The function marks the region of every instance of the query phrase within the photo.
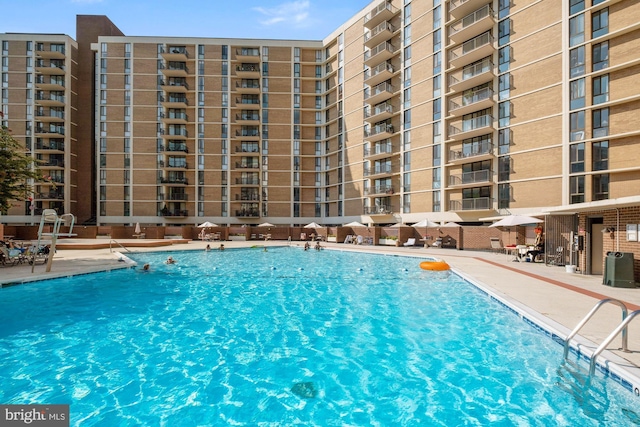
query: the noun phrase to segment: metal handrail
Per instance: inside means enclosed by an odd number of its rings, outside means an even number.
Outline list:
[[[628,347],[627,331],[625,320],[627,318],[628,310],[625,304],[619,300],[611,298],[607,298],[598,302],[591,310],[565,339],[564,352],[563,356],[565,360],[568,355],[570,341],[604,304],[611,303],[617,305],[622,309],[622,324],[625,324],[622,333],[622,345],[623,351],[628,351],[627,347]],[[595,360],[595,352],[592,361]]]
[[[113,252],[112,247],[112,242],[116,243],[119,246],[126,251],[130,253],[133,251],[131,251],[115,240],[111,239],[110,240],[109,244],[110,246],[110,253],[112,253]]]
[[[616,328],[595,351],[592,355],[591,358],[589,375],[591,376],[595,373],[596,362],[597,356],[599,356],[601,352],[605,350],[608,345],[616,338],[618,334],[622,331],[623,335],[623,346],[622,351],[629,352],[627,345],[627,326],[635,316],[640,315],[640,310],[637,310],[630,313]]]

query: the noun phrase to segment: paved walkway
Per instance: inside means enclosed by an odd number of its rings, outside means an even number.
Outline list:
[[[599,301],[606,298],[613,298],[623,301],[631,311],[640,309],[640,288],[619,288],[602,285],[602,276],[589,276],[576,273],[567,273],[565,267],[547,266],[541,263],[520,263],[505,255],[486,252],[415,247],[361,246],[330,243],[322,243],[325,248],[396,254],[417,257],[414,266],[419,269],[420,258],[428,256],[443,258],[455,271],[486,288],[499,297],[503,297],[511,301],[530,317],[540,318],[562,337],[566,336]],[[126,262],[121,262],[119,253],[114,249],[59,250],[53,260],[51,272],[45,273],[46,265],[36,265],[33,274],[30,265],[0,267],[0,285],[12,284],[104,270],[129,267]],[[607,303],[585,326],[576,341],[585,354],[590,354],[595,348],[594,343],[602,343],[621,321],[621,308]],[[638,379],[634,387],[640,387],[640,320],[634,320],[629,327],[629,354],[618,350],[621,345],[621,337],[616,338],[609,347],[608,359],[621,366]],[[131,248],[132,252],[195,250],[204,250],[207,242],[194,241],[161,247]],[[277,246],[290,244],[284,241],[255,242],[234,242],[224,242],[225,247],[230,249],[262,244]],[[95,241],[76,239],[78,243],[90,244]],[[212,249],[219,247],[220,242],[210,242]],[[125,248],[128,241],[119,241]],[[125,249],[117,248],[121,252],[126,253]],[[299,241],[291,245],[302,245]]]

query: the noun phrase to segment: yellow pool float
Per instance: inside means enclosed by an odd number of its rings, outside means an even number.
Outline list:
[[[431,258],[420,263],[420,268],[424,270],[437,271],[445,271],[450,270],[450,267],[444,260],[435,258]]]

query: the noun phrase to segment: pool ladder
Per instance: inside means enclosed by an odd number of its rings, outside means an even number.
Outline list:
[[[627,331],[628,325],[637,315],[640,315],[640,309],[629,313],[626,305],[622,301],[611,298],[600,300],[565,339],[564,350],[563,358],[567,359],[570,341],[584,326],[595,314],[601,307],[608,303],[618,305],[622,311],[622,321],[596,349],[593,353],[591,357],[589,375],[594,375],[596,364],[596,359],[619,334],[622,333],[622,352],[630,352],[628,348],[628,335]]]

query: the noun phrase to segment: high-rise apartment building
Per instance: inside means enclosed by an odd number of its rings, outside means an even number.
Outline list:
[[[205,218],[219,223],[340,224],[355,219],[369,224],[410,223],[425,219],[474,223],[505,212],[594,212],[640,203],[640,78],[640,3],[633,0],[545,0],[516,2],[505,0],[376,0],[322,41],[149,37],[129,37],[120,33],[106,17],[78,16],[78,28],[94,27],[94,31],[78,31],[78,44],[66,36],[2,33],[2,119],[61,186],[36,185],[33,204],[20,202],[2,220],[29,223],[42,207],[84,212],[80,220],[95,219],[98,224],[195,224]],[[91,93],[92,106],[80,107],[76,122],[75,83]],[[73,74],[76,54],[92,59],[93,70]],[[91,189],[95,197],[77,197],[74,189]],[[73,137],[76,126],[84,137]]]

